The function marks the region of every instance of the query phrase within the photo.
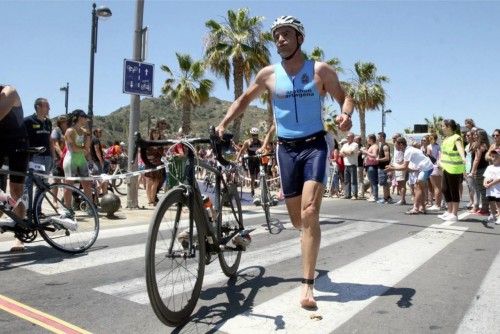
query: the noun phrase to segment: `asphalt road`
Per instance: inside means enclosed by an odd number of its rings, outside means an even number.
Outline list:
[[[463,220],[453,224],[445,224],[434,215],[406,216],[407,206],[385,205],[351,200],[325,199],[321,212],[322,243],[317,267],[316,292],[319,308],[315,311],[306,311],[297,306],[301,275],[299,236],[288,221],[284,206],[273,207],[273,216],[281,220],[285,229],[278,234],[271,235],[261,226],[264,221],[259,208],[247,207],[244,224],[257,226],[251,247],[243,256],[237,278],[229,280],[223,276],[217,260],[208,266],[201,296],[190,322],[181,328],[166,327],[157,319],[148,303],[144,279],[144,254],[148,220],[153,210],[119,211],[120,220],[109,221],[102,219],[102,229],[98,240],[89,252],[75,257],[62,254],[41,241],[30,244],[24,253],[8,253],[12,238],[3,234],[0,243],[0,333],[47,333],[46,329],[4,309],[12,310],[14,303],[6,306],[5,299],[20,303],[16,306],[42,312],[50,319],[62,320],[67,324],[94,333],[394,333],[500,333],[500,225],[486,226],[484,217],[462,214]],[[313,314],[322,318],[310,319]]]

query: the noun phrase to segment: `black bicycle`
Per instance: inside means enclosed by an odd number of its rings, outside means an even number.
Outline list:
[[[170,326],[180,325],[188,320],[197,302],[201,291],[205,268],[217,256],[223,272],[229,277],[234,276],[239,266],[242,251],[248,246],[250,239],[248,231],[244,230],[240,199],[237,192],[236,167],[222,156],[222,147],[230,141],[220,140],[213,129],[209,139],[196,138],[177,140],[145,141],[136,133],[136,147],[140,148],[141,156],[147,168],[152,167],[147,159],[147,148],[153,146],[182,145],[184,152],[184,163],[176,163],[168,166],[169,173],[174,174],[179,181],[178,185],[171,189],[158,203],[149,228],[146,250],[146,278],[148,295],[155,314],[164,323]],[[211,222],[204,207],[199,185],[195,177],[196,165],[215,175],[213,200],[216,215]],[[212,144],[218,163],[216,167],[212,166],[195,156],[194,144]]]
[[[45,178],[35,172],[33,168],[29,168],[27,173],[23,173],[5,170],[0,170],[0,174],[9,175],[25,176],[25,190],[21,198],[15,203],[0,201],[0,211],[9,217],[11,221],[4,221],[0,223],[0,233],[11,232],[15,234],[16,238],[26,243],[33,242],[39,233],[46,242],[58,250],[69,253],[81,253],[90,248],[96,240],[99,232],[99,219],[97,211],[91,200],[80,190],[72,185],[61,183],[49,184]],[[20,218],[15,212],[17,206],[22,204],[26,209],[26,218]],[[28,152],[34,154],[40,154],[45,150],[44,146],[39,148],[28,148]],[[72,199],[67,205],[64,200],[64,194]],[[37,186],[39,190],[33,196],[33,185]],[[76,198],[80,201],[78,205],[74,205]]]

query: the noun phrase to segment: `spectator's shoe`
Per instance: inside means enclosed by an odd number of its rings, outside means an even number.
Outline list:
[[[398,201],[394,204],[399,205],[406,205],[407,204],[406,201],[405,201],[401,199],[401,200]]]
[[[16,222],[12,219],[9,217],[3,218],[5,219],[0,220],[0,229],[5,226],[6,227],[14,227],[16,224]]]
[[[426,209],[429,211],[439,211],[440,209],[440,207],[435,205],[433,205],[428,208]]]
[[[447,220],[445,219],[451,214],[447,212],[447,211],[442,214],[437,216],[439,218],[443,220]]]
[[[476,214],[481,216],[485,216],[489,215],[489,211],[481,209],[482,210],[478,210],[476,213]]]
[[[493,214],[490,214],[487,219],[487,223],[489,224],[491,223],[492,225],[495,221],[496,222],[497,219],[496,218]]]
[[[442,220],[452,222],[456,222],[458,221],[458,217],[456,215],[452,214],[449,214]]]
[[[371,202],[377,202],[378,200],[372,197],[371,197],[366,201]]]
[[[496,225],[500,225],[500,215],[495,222]]]
[[[255,196],[253,199],[253,204],[256,206],[260,206],[261,204],[261,200],[260,196]]]
[[[342,199],[350,199],[353,197],[351,196],[343,196]]]
[[[59,217],[53,217],[51,218],[52,222],[54,222],[61,225],[66,229],[70,231],[76,231],[78,227],[77,222],[73,219],[65,217],[62,215]]]
[[[385,204],[393,204],[394,202],[394,201],[391,197],[387,197],[389,198],[385,199]]]

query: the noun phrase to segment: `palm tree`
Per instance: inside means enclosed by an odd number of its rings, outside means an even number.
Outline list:
[[[176,107],[182,109],[182,128],[185,135],[191,133],[191,111],[194,107],[199,106],[209,100],[209,94],[213,88],[213,81],[204,78],[205,69],[203,61],[193,61],[190,55],[177,53],[176,54],[180,71],[179,75],[176,77],[168,66],[162,64],[161,69],[166,72],[169,77],[166,79],[162,91],[164,97],[170,99]]]
[[[214,72],[217,77],[224,77],[228,90],[231,70],[232,70],[235,101],[243,92],[243,86],[244,82],[248,86],[253,75],[263,67],[270,63],[270,53],[267,46],[272,40],[272,35],[268,32],[262,31],[264,17],[259,16],[249,17],[249,10],[246,8],[236,10],[228,10],[225,22],[219,23],[214,20],[210,20],[205,23],[206,27],[210,30],[207,39],[205,50],[205,61],[208,67]],[[238,141],[242,118],[240,117],[233,122],[233,132],[235,136],[235,141]]]
[[[354,99],[355,106],[359,113],[360,125],[360,131],[363,142],[365,141],[366,131],[366,122],[365,117],[367,111],[378,109],[384,105],[386,94],[382,84],[389,81],[388,77],[384,76],[378,76],[376,65],[370,62],[364,63],[359,61],[355,63],[355,73],[358,76],[348,83],[343,83],[343,85],[348,94]]]
[[[341,61],[337,58],[335,57],[325,61],[325,57],[324,52],[321,48],[317,47],[314,47],[310,55],[306,52],[303,52],[304,55],[306,59],[310,59],[312,60],[324,62],[332,66],[337,73],[343,73],[344,71],[342,67],[341,66]]]
[[[433,114],[432,119],[428,119],[426,118],[424,119],[428,127],[430,133],[437,133],[440,137],[444,136],[441,125],[443,120],[443,116],[437,116]]]

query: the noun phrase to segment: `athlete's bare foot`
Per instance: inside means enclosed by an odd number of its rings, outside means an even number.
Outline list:
[[[300,304],[302,308],[309,309],[317,309],[317,305],[313,294],[313,288],[314,280],[308,280],[304,279],[302,282],[302,289],[300,297]]]

